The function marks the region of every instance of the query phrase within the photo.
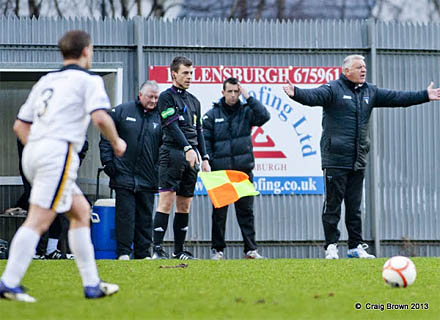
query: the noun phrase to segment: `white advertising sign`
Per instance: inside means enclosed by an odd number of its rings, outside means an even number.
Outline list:
[[[250,95],[259,100],[271,114],[271,119],[264,126],[253,128],[253,140],[255,160],[254,179],[254,184],[257,190],[264,194],[324,194],[323,175],[321,168],[320,149],[322,107],[305,107],[289,98],[283,91],[288,79],[296,86],[303,88],[313,88],[339,78],[341,67],[258,67],[228,66],[195,66],[193,81],[188,91],[195,95],[201,103],[203,116],[212,106],[213,102],[217,102],[222,96],[221,92],[223,83],[228,77],[236,77],[248,91]],[[158,81],[162,91],[171,86],[172,82],[168,66],[149,66],[149,79]],[[207,194],[199,182],[196,188],[196,194]]]

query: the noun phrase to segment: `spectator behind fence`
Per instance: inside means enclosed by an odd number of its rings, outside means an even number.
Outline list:
[[[141,85],[137,100],[122,104],[113,109],[110,114],[116,125],[118,133],[127,143],[127,150],[122,158],[115,157],[109,142],[102,136],[100,143],[101,161],[104,166],[104,171],[110,178],[110,187],[116,190],[116,227],[117,255],[119,260],[129,260],[133,249],[133,258],[138,259],[151,258],[150,248],[152,241],[152,219],[154,203],[154,195],[158,188],[158,166],[159,148],[162,142],[162,132],[159,113],[156,107],[159,94],[159,87],[155,81],[147,81]]]
[[[338,80],[333,81],[314,89],[303,89],[296,87],[291,83],[284,87],[285,93],[294,100],[304,105],[311,106],[323,106],[323,112],[321,146],[322,167],[324,171],[325,185],[325,197],[322,218],[325,237],[325,258],[330,259],[339,259],[337,244],[340,234],[338,228],[341,212],[341,204],[344,200],[346,210],[345,219],[348,235],[348,246],[347,257],[352,258],[376,258],[367,252],[368,245],[364,243],[362,236],[361,205],[363,185],[367,156],[370,146],[368,134],[369,120],[373,108],[390,107],[406,107],[440,99],[440,89],[433,89],[433,82],[428,86],[427,90],[415,91],[397,91],[378,88],[374,85],[366,82],[366,75],[367,71],[363,55],[350,55],[343,60],[343,73]]]
[[[245,88],[241,86],[235,78],[227,78],[223,84],[222,97],[218,103],[214,103],[213,108],[206,113],[203,118],[203,125],[206,149],[209,156],[212,170],[223,170],[230,169],[245,172],[249,177],[250,181],[253,181],[253,170],[255,163],[251,133],[253,126],[261,126],[270,120],[270,114],[258,100],[250,96]],[[258,259],[263,257],[258,253],[255,236],[254,215],[253,210],[254,196],[239,198],[235,203],[236,214],[243,238],[245,258],[250,259]],[[211,259],[220,260],[224,258],[225,240],[225,230],[228,206],[218,208],[213,207],[212,215],[211,254]],[[246,101],[244,103],[239,100],[241,94]]]
[[[79,165],[79,158],[77,154],[81,149],[86,137],[86,132],[90,119],[111,142],[117,156],[122,156],[127,145],[118,135],[111,117],[103,109],[110,108],[110,102],[105,90],[102,78],[89,72],[93,55],[93,46],[89,35],[83,31],[76,30],[67,32],[59,41],[58,45],[63,57],[64,66],[59,70],[43,76],[32,89],[25,103],[20,109],[13,127],[15,133],[24,145],[22,166],[25,174],[32,186],[29,202],[29,211],[26,219],[12,239],[8,262],[0,280],[0,298],[25,302],[36,302],[35,298],[26,293],[21,285],[21,281],[32,260],[38,242],[41,236],[49,227],[58,213],[67,212],[70,222],[68,235],[70,247],[75,257],[75,261],[82,279],[83,291],[87,299],[101,298],[115,293],[120,289],[117,285],[101,281],[98,275],[90,233],[90,205],[75,182]]]
[[[160,149],[159,172],[159,202],[154,221],[154,242],[153,259],[165,259],[169,257],[162,247],[164,236],[167,229],[169,215],[174,202],[176,200],[176,210],[173,223],[174,239],[174,249],[173,258],[183,260],[194,259],[193,255],[184,249],[184,243],[188,227],[188,218],[198,173],[198,167],[200,162],[196,149],[201,154],[203,171],[210,171],[202,129],[200,103],[196,97],[187,91],[191,84],[193,73],[192,61],[184,56],[174,57],[170,67],[173,86],[160,94],[158,105],[161,116],[163,132],[163,144]]]

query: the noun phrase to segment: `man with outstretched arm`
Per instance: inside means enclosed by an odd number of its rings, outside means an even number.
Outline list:
[[[345,221],[348,233],[348,248],[347,257],[352,258],[376,258],[367,252],[368,245],[364,243],[362,236],[361,205],[363,185],[368,152],[370,147],[368,133],[370,115],[373,108],[390,107],[407,107],[435,100],[440,100],[440,89],[434,89],[432,81],[426,90],[416,91],[397,91],[378,88],[373,84],[366,82],[367,70],[363,55],[348,55],[343,62],[343,73],[338,80],[333,81],[314,89],[303,89],[296,87],[291,83],[284,87],[285,93],[292,99],[304,105],[323,107],[321,147],[322,167],[324,171],[325,185],[325,197],[322,218],[325,237],[325,258],[330,259],[339,259],[337,244],[340,234],[338,228],[341,212],[341,204],[344,200],[346,211]]]

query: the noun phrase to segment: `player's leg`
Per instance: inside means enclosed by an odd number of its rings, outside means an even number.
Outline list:
[[[153,223],[153,259],[168,259],[168,254],[163,250],[162,245],[165,234],[168,226],[168,222],[171,209],[173,204],[176,197],[176,192],[172,191],[163,191],[159,193],[159,199],[158,204]]]
[[[193,200],[194,191],[197,179],[197,170],[189,165],[189,164],[185,159],[185,169],[182,176],[181,182],[176,192],[176,210],[173,225],[174,236],[175,244],[173,258],[183,260],[194,259],[192,254],[184,249],[184,243],[188,229],[189,215],[192,200]]]
[[[58,212],[67,211],[71,205],[71,193],[72,183],[75,179],[79,161],[70,143],[63,141],[53,140],[47,141],[41,140],[37,142],[30,142],[24,147],[22,163],[25,175],[33,185],[29,201],[30,205],[28,216],[22,226],[17,232],[11,245],[11,251],[7,266],[1,280],[0,297],[16,300],[29,301],[21,293],[19,288],[20,282],[26,271],[35,252],[36,247],[40,237],[49,227]],[[29,300],[36,301],[31,296]],[[8,288],[15,290],[8,292]]]
[[[344,198],[345,206],[345,223],[347,228],[348,236],[348,248],[351,249],[356,248],[359,244],[363,243],[362,235],[362,231],[361,210],[360,208],[362,199],[363,188],[364,174],[364,170],[360,170],[356,171],[353,171],[348,175],[347,186]]]
[[[116,211],[115,226],[117,245],[117,253],[118,259],[123,260],[128,260],[132,251],[131,247],[133,243],[134,238],[136,205],[136,200],[135,193],[131,190],[120,188],[115,189],[116,197]]]
[[[325,245],[327,259],[338,259],[337,243],[340,236],[340,232],[338,228],[338,224],[340,220],[341,212],[341,205],[345,192],[347,180],[347,177],[349,170],[335,169],[329,168],[331,169],[325,169],[324,173],[325,185],[325,194],[322,218],[323,225],[326,244]]]
[[[163,241],[168,225],[169,216],[176,197],[176,189],[180,183],[186,159],[185,159],[183,151],[166,145],[162,145],[159,152],[159,199],[153,223],[153,259],[168,259],[168,254],[163,250],[162,245]]]
[[[136,193],[136,202],[135,227],[134,238],[134,259],[142,259],[151,258],[150,249],[152,242],[152,232],[153,224],[152,219],[154,204],[154,193],[150,191],[140,191]]]
[[[212,214],[211,245],[211,259],[215,260],[219,260],[223,259],[224,254],[223,253],[225,246],[226,248],[225,237],[225,231],[227,218],[228,206],[226,206],[219,208],[215,208],[213,205]]]
[[[61,224],[61,215],[57,215],[55,219],[49,228],[49,236],[46,249],[45,256],[46,259],[66,259],[67,257],[61,253],[58,249],[58,244],[61,232],[62,227]]]
[[[24,223],[17,231],[11,243],[7,265],[1,277],[0,288],[0,297],[3,298],[27,302],[35,302],[34,298],[26,294],[20,286],[21,281],[33,258],[40,236],[47,230],[54,219],[55,219],[56,213],[49,209],[42,208],[37,205],[30,204],[28,215]]]
[[[102,282],[99,278],[94,255],[94,249],[91,241],[90,230],[90,206],[87,200],[82,194],[78,194],[79,189],[75,186],[71,209],[67,214],[70,221],[70,227],[68,233],[69,244],[73,254],[75,255],[75,260],[81,276],[84,289],[85,297],[93,299],[115,294],[119,289],[118,285]]]
[[[346,209],[345,220],[348,233],[348,247],[347,256],[350,258],[375,258],[375,256],[368,253],[367,252],[368,245],[364,243],[362,236],[362,230],[361,207],[363,188],[363,183],[365,174],[365,170],[359,170],[355,171],[351,171],[348,176],[346,193],[344,199]]]
[[[184,260],[189,259],[193,256],[184,250],[184,244],[188,228],[190,206],[193,198],[176,195],[176,210],[173,223],[174,239],[174,251],[173,258],[180,259]]]
[[[256,235],[255,228],[255,220],[253,211],[254,205],[254,197],[250,196],[248,197],[244,197],[235,202],[235,207],[237,219],[242,235],[244,243],[244,250],[246,259],[259,259],[264,258],[257,251]]]

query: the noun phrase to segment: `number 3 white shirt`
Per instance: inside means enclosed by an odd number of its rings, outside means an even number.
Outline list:
[[[27,141],[37,141],[46,138],[52,138],[68,141],[72,143],[76,152],[80,151],[85,141],[86,133],[90,120],[90,113],[97,110],[110,108],[110,102],[105,90],[102,78],[76,65],[67,65],[57,71],[51,72],[41,78],[34,86],[25,103],[20,109],[17,118],[22,121],[32,123],[29,136]]]

